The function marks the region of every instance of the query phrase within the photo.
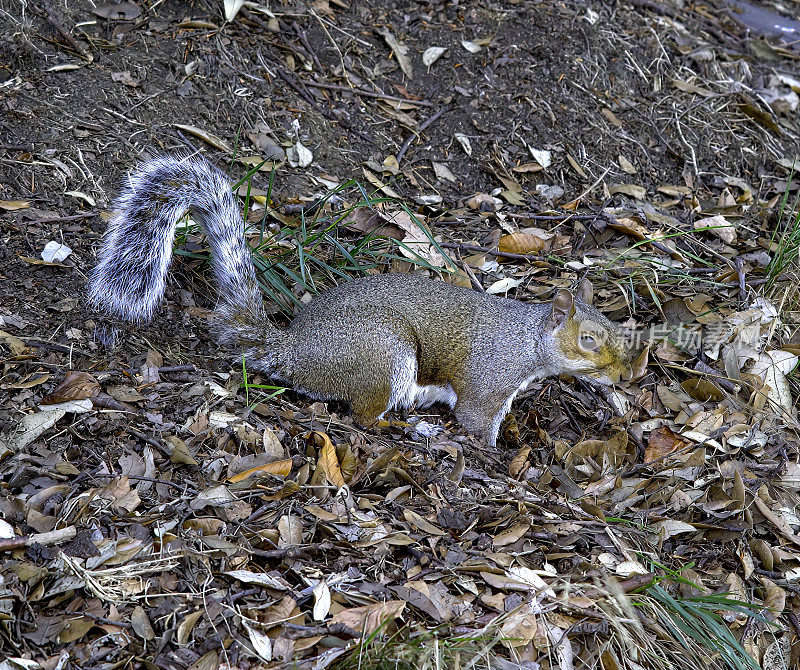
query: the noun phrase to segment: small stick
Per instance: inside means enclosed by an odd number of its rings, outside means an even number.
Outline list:
[[[37,219],[25,222],[26,225],[31,225],[44,224],[52,222],[60,222],[78,220],[89,218],[99,215],[99,211],[94,210],[92,211],[74,215],[50,217],[46,218]]]
[[[167,450],[165,446],[153,438],[151,438],[137,430],[129,427],[126,427],[125,431],[156,448],[170,458],[172,454]],[[165,481],[162,483],[172,484],[172,482]],[[145,481],[149,481],[146,478]],[[159,481],[158,479],[153,481]]]
[[[329,84],[313,81],[304,81],[305,85],[323,89],[346,92],[350,92],[355,94],[373,98],[382,99],[400,102],[405,102],[416,105],[430,107],[436,106],[436,103],[425,100],[414,100],[397,96],[374,92],[355,87],[351,87],[340,85]]]
[[[163,366],[158,368],[159,373],[167,373],[186,372],[190,372],[196,370],[194,365],[189,364],[187,365],[167,366]]]
[[[419,127],[417,131],[410,135],[404,142],[396,156],[398,163],[400,162],[413,141],[416,138],[425,130],[438,120],[444,113],[450,109],[451,104],[446,104],[435,113],[423,122]]]
[[[105,393],[102,393],[97,396],[91,398],[93,407],[107,409],[124,412],[136,412],[136,410],[121,403]]]
[[[187,484],[182,485],[172,481],[143,476],[110,474],[102,473],[93,473],[89,476],[100,478],[119,478],[123,476],[127,477],[129,480],[149,482],[151,483],[165,485],[177,489],[178,491],[185,492],[197,493],[197,490]],[[126,429],[130,432],[130,429]]]
[[[476,290],[480,292],[484,292],[485,290],[483,286],[479,281],[473,271],[471,267],[462,259],[461,261],[462,268],[469,277],[472,285]]]
[[[58,344],[35,339],[24,339],[26,346],[49,349],[55,351],[70,354],[77,354],[87,356],[92,356],[92,353],[76,347]]]
[[[741,257],[736,257],[735,262],[739,286],[739,293],[740,303],[744,305],[747,297],[746,288],[744,266]]]
[[[731,393],[736,393],[736,383],[726,377],[721,376],[720,372],[713,368],[703,361],[698,360],[694,367],[695,370],[699,372],[713,377],[713,383],[721,387],[725,390]]]
[[[78,43],[72,33],[65,28],[52,14],[49,10],[43,10],[36,5],[33,5],[36,10],[45,17],[46,21],[54,28],[55,28],[65,41],[71,46],[72,46],[79,55],[88,60],[86,51],[84,47]]]
[[[45,546],[61,543],[73,539],[77,533],[75,526],[69,526],[69,527],[52,531],[21,537],[8,538],[0,540],[0,552],[5,552],[38,544]]]
[[[318,109],[325,117],[333,121],[344,128],[348,132],[352,133],[356,135],[369,143],[374,144],[374,138],[370,137],[358,130],[353,128],[348,124],[342,120],[335,117],[330,113],[320,107],[316,100],[314,100],[310,94],[302,88],[298,82],[294,80],[279,67],[276,72],[283,80],[305,100],[314,107]]]
[[[304,31],[296,21],[292,21],[292,26],[295,32],[310,55],[319,71],[319,72],[323,73],[325,69],[308,41]]]

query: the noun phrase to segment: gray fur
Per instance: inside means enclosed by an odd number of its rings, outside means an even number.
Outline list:
[[[150,321],[163,297],[177,223],[189,212],[208,235],[219,296],[213,329],[219,341],[242,350],[248,366],[315,398],[344,400],[352,404],[356,420],[368,426],[387,410],[439,401],[453,407],[460,424],[494,445],[501,423],[516,394],[537,378],[564,373],[587,375],[602,383],[608,375],[581,356],[573,360],[564,354],[556,338],[569,319],[605,335],[616,346],[615,327],[593,307],[568,296],[569,317],[549,304],[526,304],[411,275],[385,274],[349,281],[316,298],[283,330],[273,326],[265,313],[236,200],[224,175],[202,158],[159,157],[144,164],[131,175],[118,200],[89,285],[90,305],[115,317],[134,322]]]

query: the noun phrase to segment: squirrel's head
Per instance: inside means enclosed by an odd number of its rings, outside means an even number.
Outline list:
[[[618,327],[591,305],[592,299],[592,285],[584,279],[574,294],[566,290],[559,290],[554,298],[547,323],[555,340],[558,372],[584,378],[605,385],[613,384],[631,372],[630,352]]]

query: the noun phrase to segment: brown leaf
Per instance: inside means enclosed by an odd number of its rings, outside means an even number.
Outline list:
[[[680,385],[688,395],[694,399],[703,402],[713,401],[718,402],[724,398],[724,394],[719,387],[709,380],[704,378],[697,377],[684,380]]]
[[[520,475],[527,469],[528,459],[532,449],[528,446],[524,446],[519,449],[517,454],[513,457],[509,465],[509,475],[514,479],[518,479]]]
[[[0,209],[7,211],[15,211],[28,208],[30,205],[30,203],[25,201],[10,201],[0,200]]]
[[[63,629],[58,636],[58,642],[61,644],[68,644],[77,641],[84,637],[95,624],[93,619],[89,617],[80,617],[78,618],[71,618],[66,621]]]
[[[136,605],[131,614],[130,620],[134,631],[138,636],[145,640],[153,640],[155,637],[155,633],[147,615],[143,607]]]
[[[319,432],[313,432],[313,438],[316,443],[322,442],[322,447],[319,458],[318,464],[324,473],[329,483],[340,488],[346,485],[346,483],[337,454],[336,450],[330,439],[325,433]]]
[[[291,473],[292,463],[292,459],[282,459],[284,460],[275,461],[254,467],[239,473],[231,477],[229,477],[227,481],[234,483],[240,482],[255,474],[260,473],[269,474],[286,477]]]
[[[404,610],[406,602],[401,600],[389,600],[384,602],[343,610],[333,615],[330,623],[342,623],[364,635],[362,636],[368,637],[374,633],[386,622],[397,618]]]
[[[186,615],[178,627],[176,637],[176,641],[179,646],[186,646],[192,631],[198,620],[204,615],[204,610],[201,609]]]
[[[764,605],[768,610],[763,614],[771,621],[776,621],[782,614],[786,605],[786,591],[767,578],[762,576],[760,580],[765,589]]]
[[[503,531],[493,538],[493,545],[496,547],[501,547],[513,544],[525,535],[530,528],[530,523],[518,522],[511,527]]]
[[[665,457],[685,447],[687,443],[681,436],[675,433],[668,426],[663,426],[652,431],[645,450],[644,463],[650,463],[661,460]]]
[[[171,462],[176,464],[197,465],[197,462],[194,458],[185,442],[178,437],[169,435],[165,437],[165,441],[172,446],[173,450],[170,459]]]
[[[100,385],[94,377],[89,373],[77,371],[69,371],[62,382],[49,394],[42,399],[41,404],[50,405],[70,401],[89,399],[95,397],[100,393],[101,389]]]
[[[528,254],[535,254],[541,252],[544,246],[544,241],[538,236],[531,234],[518,232],[506,235],[500,238],[498,245],[498,250],[505,253]]]
[[[448,534],[447,532],[436,526],[414,511],[409,509],[403,509],[403,515],[408,522],[419,530],[430,535],[443,536]]]

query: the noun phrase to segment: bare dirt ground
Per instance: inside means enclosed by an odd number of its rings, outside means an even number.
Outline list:
[[[799,348],[791,326],[797,288],[792,243],[783,234],[797,192],[799,52],[755,38],[723,3],[587,2],[339,2],[248,4],[228,23],[218,2],[0,2],[0,550],[0,667],[88,668],[357,667],[632,668],[798,666],[800,541],[794,364]],[[586,276],[594,283],[599,308],[638,330],[663,323],[716,328],[718,343],[693,348],[658,339],[640,357],[635,379],[613,396],[561,379],[536,383],[514,406],[515,419],[495,452],[461,430],[445,412],[425,417],[445,427],[432,441],[399,429],[359,431],[343,405],[316,403],[290,392],[268,401],[242,389],[242,367],[210,339],[202,313],[215,303],[201,254],[177,257],[165,304],[153,324],[124,330],[114,351],[99,345],[94,330],[103,319],[85,308],[85,285],[117,186],[139,159],[169,151],[200,152],[239,180],[255,159],[276,158],[269,223],[285,223],[337,183],[355,178],[365,191],[394,196],[428,221],[466,280],[488,287],[511,278],[509,296],[540,300]],[[544,241],[544,249],[510,248],[507,235],[521,231]],[[41,252],[51,240],[73,250],[64,261],[43,263]],[[263,168],[250,181],[254,192],[268,192],[271,173]],[[204,251],[202,237],[189,236],[188,253]],[[298,143],[312,154],[310,163],[294,161]],[[66,410],[41,408],[64,399],[79,402]],[[430,65],[432,46],[445,49]]]

